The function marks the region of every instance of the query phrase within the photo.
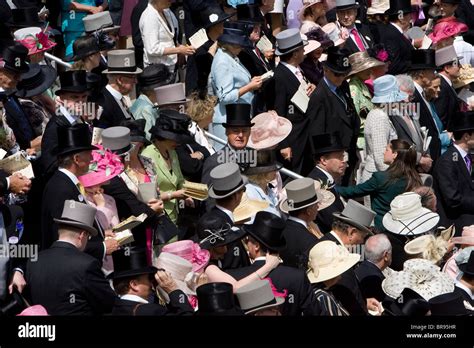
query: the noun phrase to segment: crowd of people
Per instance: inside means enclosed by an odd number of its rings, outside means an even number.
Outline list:
[[[78,0],[74,1],[0,0],[0,247],[0,313],[7,315],[125,315],[385,316],[474,315],[474,157],[474,5],[468,0],[431,0],[424,2],[405,0],[277,0]]]

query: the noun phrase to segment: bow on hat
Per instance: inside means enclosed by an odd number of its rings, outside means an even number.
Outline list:
[[[109,37],[109,36],[105,31],[101,30],[96,30],[93,34],[93,36],[96,40],[97,45],[98,45],[101,50],[107,50],[111,49],[115,47],[115,41]]]
[[[17,41],[27,48],[30,54],[33,54],[39,51],[50,49],[57,44],[49,40],[49,36],[43,32],[40,32],[35,35],[31,34],[26,35],[24,39]]]
[[[200,264],[204,263],[208,261],[208,259],[206,256],[206,254],[201,252],[202,250],[199,245],[200,244],[194,243],[192,246],[192,263],[195,264]]]
[[[90,164],[89,169],[91,171],[105,171],[106,176],[109,176],[113,174],[117,171],[122,172],[124,168],[124,166],[119,156],[113,153],[109,150],[107,150],[100,145],[95,145],[100,148],[98,150],[92,151],[92,156],[93,158]]]
[[[209,235],[207,237],[200,241],[200,245],[201,244],[208,241],[211,245],[215,244],[219,241],[223,241],[225,240],[225,236],[232,231],[232,226],[228,223],[224,224],[226,225],[221,226],[219,230],[215,230],[213,231],[209,229],[205,229],[204,232],[207,232]]]
[[[286,125],[285,124],[284,119],[278,116],[278,114],[274,111],[268,111],[267,120],[266,118],[265,127],[254,127],[252,130],[252,141],[257,142],[266,139],[271,136],[280,136],[286,133],[282,131],[282,127]]]

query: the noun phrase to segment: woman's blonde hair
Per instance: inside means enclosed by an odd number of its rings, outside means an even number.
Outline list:
[[[262,173],[250,175],[247,175],[247,177],[250,183],[252,183],[258,186],[264,190],[264,192],[266,188],[271,180],[269,180],[270,171],[265,173]]]
[[[191,119],[197,123],[209,116],[214,114],[214,108],[217,103],[217,97],[210,95],[203,95],[198,92],[193,92],[190,97],[190,100],[187,106],[186,112],[191,118]]]

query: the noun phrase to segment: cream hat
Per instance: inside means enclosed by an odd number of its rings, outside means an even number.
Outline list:
[[[356,264],[361,259],[359,254],[350,253],[346,248],[331,241],[323,241],[316,244],[310,251],[309,256],[307,276],[311,283],[319,283],[334,278],[348,270]]]

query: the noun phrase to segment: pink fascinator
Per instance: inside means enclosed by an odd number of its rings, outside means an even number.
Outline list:
[[[110,151],[105,149],[100,145],[95,145],[100,149],[92,151],[92,156],[93,158],[89,166],[89,173],[86,174],[78,178],[81,183],[84,187],[90,187],[94,186],[99,185],[110,180],[123,172],[124,167],[119,156],[115,154]]]

